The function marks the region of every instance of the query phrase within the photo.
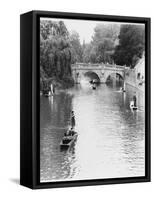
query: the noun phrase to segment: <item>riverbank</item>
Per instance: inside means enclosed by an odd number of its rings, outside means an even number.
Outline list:
[[[143,92],[144,92],[145,88],[145,57],[143,56],[138,62],[134,68],[133,69],[127,68],[125,72],[125,83]]]
[[[52,85],[57,89],[66,89],[70,88],[74,86],[74,82],[72,77],[66,77],[62,79],[63,80],[56,78],[58,77],[50,77],[52,78],[48,78],[41,80],[40,81],[40,89],[41,91],[50,90],[51,85]]]

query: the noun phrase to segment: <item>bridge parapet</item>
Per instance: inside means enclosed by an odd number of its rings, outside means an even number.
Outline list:
[[[97,64],[85,63],[75,63],[77,64],[72,64],[71,67],[73,69],[89,69],[94,68],[94,69],[98,68],[102,68],[102,65],[101,64]]]
[[[91,63],[74,63],[76,64],[72,64],[71,67],[73,69],[79,69],[77,70],[84,69],[91,69],[95,70],[96,69],[111,69],[111,70],[115,69],[119,69],[124,70],[125,68],[125,66],[115,65],[117,64],[100,63],[93,64]]]
[[[110,68],[119,68],[124,69],[126,67],[124,66],[113,64],[105,64],[104,63],[105,67]]]
[[[74,63],[76,64],[72,64],[72,66],[98,66],[102,64],[100,63]]]
[[[112,67],[106,66],[105,65],[104,70],[117,71],[124,71],[126,69],[124,67],[120,67],[114,66]]]

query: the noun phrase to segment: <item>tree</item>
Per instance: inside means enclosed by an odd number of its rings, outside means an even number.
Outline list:
[[[96,25],[96,26],[94,30],[93,42],[95,43],[99,43],[102,39],[109,39],[113,41],[114,43],[118,37],[120,29],[120,26],[116,24],[100,24]]]
[[[88,62],[94,63],[98,62],[96,60],[96,50],[92,44],[92,43],[85,44],[85,42],[82,47],[83,51],[83,55],[82,58],[84,63],[90,63]]]
[[[94,34],[92,38],[91,44],[87,45],[83,52],[83,60],[87,62],[98,63],[105,62],[103,63],[107,62],[111,63],[112,62],[112,58],[111,56],[113,53],[115,46],[115,45],[117,42],[120,26],[116,24],[97,24],[94,30]]]
[[[119,45],[116,46],[114,56],[113,54],[113,58],[116,64],[123,65],[131,66],[133,68],[135,65],[138,59],[141,58],[145,47],[145,35],[144,26],[142,25],[121,25],[119,37]]]
[[[54,78],[58,81],[64,81],[69,82],[69,80],[72,81],[71,74],[71,47],[69,39],[69,35],[67,29],[65,25],[62,21],[56,22],[52,21],[42,20],[40,24],[40,64],[41,68],[40,75],[41,80],[45,80],[44,76],[47,79]]]
[[[58,35],[56,36],[62,36],[66,38],[68,38],[68,34],[69,34],[65,25],[63,21],[56,22],[54,21],[45,20],[41,20],[40,25],[40,33],[41,37],[45,40],[50,38],[50,37]]]
[[[83,53],[82,46],[81,46],[79,34],[75,31],[73,31],[70,35],[69,39],[70,38],[71,49],[72,59],[72,63],[78,62],[82,62],[82,55]]]

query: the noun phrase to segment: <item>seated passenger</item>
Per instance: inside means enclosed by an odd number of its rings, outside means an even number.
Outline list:
[[[65,131],[64,136],[67,136],[67,133]]]
[[[72,127],[69,131],[69,135],[72,136],[74,135],[74,132]]]

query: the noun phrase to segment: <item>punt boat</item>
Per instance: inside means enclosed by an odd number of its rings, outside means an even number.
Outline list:
[[[67,135],[63,137],[60,143],[60,148],[63,149],[67,149],[71,147],[71,145],[72,147],[75,142],[77,138],[77,132],[74,131],[73,135]]]

